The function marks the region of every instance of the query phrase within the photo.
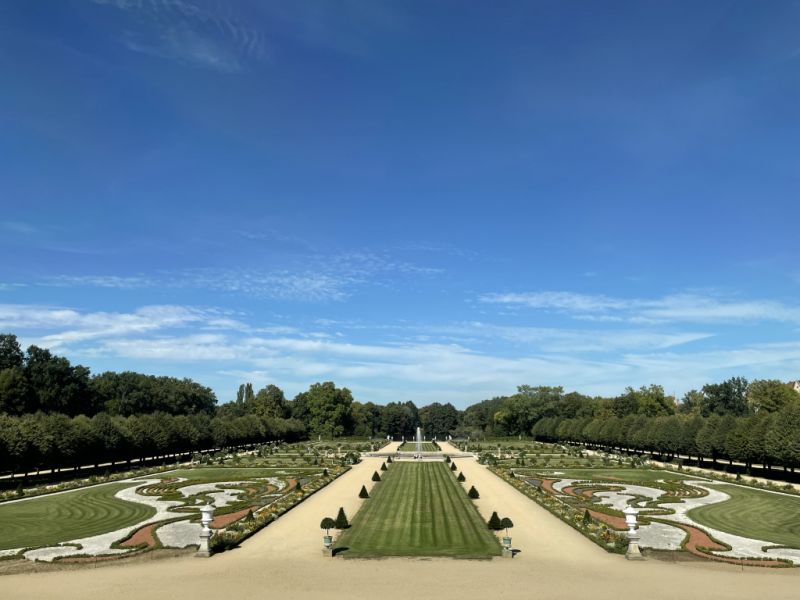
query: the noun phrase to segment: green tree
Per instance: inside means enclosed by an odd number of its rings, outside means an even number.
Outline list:
[[[351,392],[346,388],[336,388],[333,382],[311,384],[308,391],[299,394],[295,401],[295,405],[303,405],[308,417],[308,428],[312,434],[330,437],[338,437],[346,434],[352,428],[350,408],[353,401]]]
[[[419,409],[419,417],[421,426],[429,438],[434,437],[443,437],[454,432],[459,425],[459,412],[451,403],[441,404],[437,402]]]
[[[9,334],[0,334],[0,371],[7,369],[22,369],[24,365],[24,355],[22,351],[15,335]]]
[[[778,380],[753,380],[747,388],[746,398],[750,411],[756,413],[760,411],[773,412],[779,411],[783,406],[794,401],[800,400],[800,395],[796,391],[786,384]]]
[[[29,405],[30,395],[28,383],[23,370],[19,367],[10,367],[0,370],[0,413],[6,413],[12,415],[19,415],[29,412]]]
[[[733,377],[724,382],[717,384],[708,384],[703,386],[702,390],[704,394],[704,406],[702,412],[704,416],[712,414],[741,416],[748,413],[747,395],[748,381],[742,377]]]
[[[284,418],[290,415],[290,410],[283,391],[277,386],[271,384],[260,390],[254,397],[246,401],[246,405],[251,409],[248,411],[264,418]],[[250,391],[252,395],[252,387]]]

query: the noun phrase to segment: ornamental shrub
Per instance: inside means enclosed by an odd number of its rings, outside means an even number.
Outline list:
[[[393,461],[391,457],[387,457],[387,461],[385,462],[389,463],[392,463]]]
[[[468,497],[472,499],[479,499],[479,494],[475,487],[471,486],[470,490],[468,492]]]
[[[590,525],[592,522],[592,518],[587,508],[584,512],[583,519],[583,525],[586,526]]]
[[[365,486],[363,484],[362,487],[359,493],[359,498],[369,498],[369,495],[367,490]]]
[[[488,522],[488,526],[490,530],[494,531],[498,531],[502,529],[501,520],[496,511],[494,511],[491,516]]]
[[[320,526],[321,528],[326,530],[326,535],[329,535],[329,530],[335,528],[336,528],[336,521],[330,517],[326,517],[322,519]]]
[[[387,467],[385,462],[381,464],[380,470],[385,471],[387,470]]]
[[[451,459],[448,454],[448,456],[445,457],[445,462],[449,464],[450,462],[451,464]]]
[[[456,464],[453,461],[450,466],[450,469],[453,471],[457,470]]]
[[[350,526],[343,507],[340,507],[337,516],[335,520],[335,529],[346,529]]]
[[[328,468],[324,468],[322,474],[323,477],[327,477],[329,474],[329,473],[327,469]]]
[[[462,472],[459,472],[457,479],[460,482],[464,482],[466,479]]]
[[[375,471],[372,476],[372,481],[376,482],[380,482],[381,480],[380,476],[377,471]]]
[[[507,517],[505,517],[501,519],[500,524],[501,528],[505,529],[505,535],[508,536],[508,530],[509,528],[513,528],[514,525],[511,519]]]

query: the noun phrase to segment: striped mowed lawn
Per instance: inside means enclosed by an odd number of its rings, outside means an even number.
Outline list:
[[[130,526],[149,518],[157,512],[154,507],[118,499],[115,495],[118,491],[136,484],[126,483],[111,483],[58,494],[46,495],[28,500],[0,505],[0,550],[51,545],[69,540],[97,535]]]
[[[405,441],[398,449],[398,451],[405,452],[417,452],[417,443],[414,441]],[[439,451],[433,443],[429,442],[421,442],[420,451],[425,452],[437,452]]]
[[[483,558],[501,554],[501,548],[497,539],[488,528],[462,487],[444,462],[394,462],[382,476],[383,480],[375,485],[371,494],[353,520],[351,528],[344,531],[337,541],[336,547],[346,557],[418,556],[443,556],[467,558]]]

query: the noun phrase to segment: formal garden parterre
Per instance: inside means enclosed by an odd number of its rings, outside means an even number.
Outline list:
[[[80,560],[84,557],[113,557],[162,548],[192,548],[198,544],[200,531],[199,508],[208,504],[215,505],[212,545],[217,552],[237,544],[346,471],[349,464],[358,460],[358,450],[374,448],[375,444],[339,442],[333,448],[326,444],[271,444],[246,453],[219,454],[192,465],[123,480],[4,502],[0,506],[0,517],[5,533],[0,540],[0,557],[47,561],[58,560]],[[34,496],[43,490],[33,489]]]
[[[623,511],[628,505],[639,509],[641,545],[654,551],[668,552],[688,552],[696,556],[713,560],[763,566],[786,566],[800,563],[800,529],[796,517],[800,512],[800,498],[795,494],[743,485],[731,477],[728,481],[714,480],[683,471],[651,467],[638,458],[587,452],[581,448],[535,443],[503,443],[489,452],[486,447],[476,448],[481,460],[498,475],[596,543],[613,552],[624,552],[627,544]]]

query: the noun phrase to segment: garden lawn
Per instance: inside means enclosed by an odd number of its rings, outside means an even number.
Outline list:
[[[400,446],[397,450],[404,452],[417,452],[417,446],[416,442],[409,442],[407,441]],[[437,452],[439,451],[432,443],[428,442],[421,442],[421,452]]]
[[[556,469],[557,475],[552,475],[553,478],[611,482],[623,482],[627,483],[638,482],[655,482],[659,480],[672,481],[680,481],[693,477],[662,470],[640,469],[618,469],[596,468],[594,469]],[[551,469],[540,469],[528,467],[512,469],[517,473],[524,474],[530,472],[540,473],[544,475],[551,473]]]
[[[376,484],[371,494],[353,520],[352,527],[344,531],[337,541],[336,547],[346,557],[418,556],[444,556],[466,558],[482,558],[501,554],[500,545],[446,464],[441,462],[423,463],[394,462],[382,476],[384,480]]]
[[[206,483],[228,481],[246,481],[252,479],[271,477],[283,477],[301,474],[321,473],[325,467],[300,467],[288,466],[286,467],[264,468],[211,467],[207,468],[180,469],[163,474],[159,476],[185,478],[189,480],[180,485],[195,483]]]
[[[115,492],[135,484],[127,483],[114,483],[0,505],[0,550],[51,545],[70,540],[98,535],[133,525],[149,518],[156,513],[155,509],[146,505],[129,502],[114,497]]]
[[[744,537],[771,542],[775,544],[800,548],[800,497],[778,494],[750,488],[715,483],[714,487],[731,496],[730,500],[693,509],[688,514],[693,520],[702,525]]]

